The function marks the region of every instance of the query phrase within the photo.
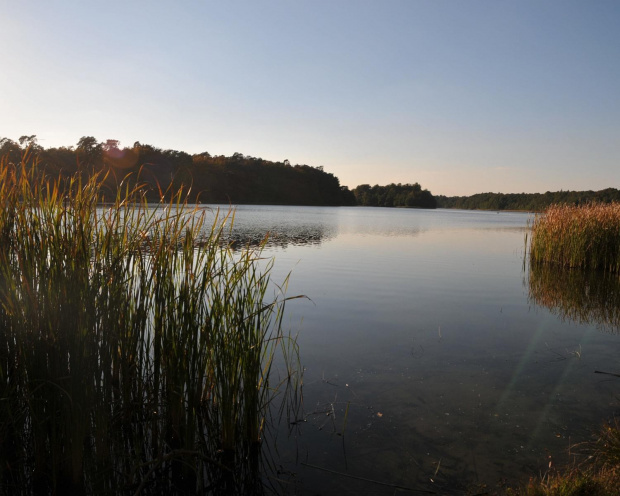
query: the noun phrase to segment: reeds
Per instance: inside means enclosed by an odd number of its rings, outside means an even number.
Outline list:
[[[278,294],[268,299],[270,265],[261,260],[260,249],[235,252],[221,242],[230,215],[221,216],[211,225],[205,225],[205,212],[184,204],[180,191],[169,204],[147,205],[142,187],[121,187],[112,205],[102,206],[104,176],[47,180],[27,153],[20,164],[0,163],[0,494],[234,494],[262,492],[261,445],[270,403],[278,391],[271,369],[279,349],[287,361],[295,356],[295,343],[282,332],[281,321],[286,298]],[[288,367],[283,381],[294,382],[294,370]]]
[[[571,447],[572,452],[576,450],[577,454],[585,457],[581,463],[573,462],[571,466],[559,470],[550,464],[549,470],[539,477],[532,477],[526,486],[506,490],[505,495],[511,496],[620,496],[620,424],[615,420],[610,423],[604,424],[593,440]]]
[[[596,269],[616,273],[620,272],[620,202],[610,204],[590,204],[582,206],[552,205],[541,215],[536,216],[533,222],[529,247],[530,261],[536,263],[551,263],[570,268]]]

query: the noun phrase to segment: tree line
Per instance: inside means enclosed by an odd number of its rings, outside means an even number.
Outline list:
[[[182,188],[189,202],[236,204],[311,205],[336,206],[351,205],[393,207],[437,208],[435,198],[418,184],[360,185],[352,191],[340,184],[339,179],[321,166],[293,165],[287,160],[276,162],[237,153],[231,156],[215,155],[205,152],[191,155],[182,151],[163,149],[137,142],[130,146],[122,147],[119,141],[111,139],[101,142],[91,136],[83,136],[75,146],[43,148],[38,142],[36,135],[20,137],[18,141],[0,137],[0,158],[18,165],[26,154],[38,162],[38,169],[51,177],[71,177],[77,174],[86,178],[98,173],[105,176],[106,190],[112,200],[120,186],[142,185],[149,201],[157,201],[163,196],[169,198]]]
[[[495,210],[516,210],[538,212],[542,211],[552,204],[581,205],[591,203],[603,203],[620,202],[620,190],[611,188],[598,191],[562,191],[555,192],[506,194],[500,193],[482,193],[469,196],[458,196],[450,197],[439,195],[435,196],[439,208]]]
[[[352,190],[340,185],[339,179],[321,166],[291,165],[288,160],[272,161],[236,153],[231,156],[215,155],[205,152],[191,155],[182,151],[163,149],[137,142],[128,147],[121,147],[120,141],[111,139],[101,142],[90,136],[83,136],[75,146],[43,148],[38,142],[36,135],[21,136],[18,141],[0,137],[0,159],[18,164],[26,154],[37,161],[41,170],[51,176],[70,177],[78,173],[86,177],[96,173],[105,173],[110,198],[115,197],[118,186],[139,184],[144,185],[148,200],[157,201],[163,196],[168,198],[181,189],[185,191],[189,202],[237,204],[314,205],[334,206],[351,205],[386,207],[439,208],[497,210],[541,211],[553,204],[577,205],[595,202],[607,203],[620,201],[620,190],[612,188],[596,191],[569,191],[509,194],[497,193],[482,193],[469,196],[435,196],[418,184],[390,184],[385,186],[362,184]]]
[[[394,207],[437,208],[437,203],[435,197],[427,190],[422,188],[419,183],[409,184],[395,184],[393,183],[386,186],[372,185],[364,184],[356,187],[353,191],[357,204],[363,206]]]
[[[0,159],[19,164],[25,155],[37,161],[39,170],[51,177],[70,177],[76,174],[87,177],[100,172],[106,176],[105,185],[111,199],[115,196],[119,186],[142,184],[149,200],[156,201],[162,197],[170,197],[182,188],[189,202],[197,203],[314,205],[335,206],[356,204],[355,195],[345,186],[341,186],[338,178],[319,167],[304,165],[291,165],[288,160],[276,162],[236,153],[229,157],[205,152],[192,155],[178,150],[165,150],[138,142],[123,148],[118,140],[97,141],[94,137],[86,136],[81,138],[75,146],[42,148],[34,135],[21,137],[17,142],[6,138],[0,139]]]

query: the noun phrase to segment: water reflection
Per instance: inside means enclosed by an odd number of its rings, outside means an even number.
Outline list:
[[[283,229],[279,226],[264,226],[260,229],[253,226],[242,226],[234,225],[231,231],[225,234],[224,240],[232,245],[233,248],[242,249],[246,247],[255,247],[264,242],[267,247],[287,248],[288,246],[319,245],[323,242],[333,237],[333,233],[329,232],[320,225],[304,225]]]
[[[527,282],[530,300],[536,304],[547,308],[563,320],[569,320],[582,324],[593,324],[603,331],[620,334],[620,276],[597,271],[569,270],[549,264],[530,264]]]
[[[292,246],[319,245],[325,241],[334,238],[337,233],[337,225],[333,220],[333,215],[329,215],[320,208],[297,208],[293,212],[281,207],[265,206],[238,206],[231,210],[227,206],[214,206],[205,207],[212,212],[213,217],[226,222],[226,227],[223,233],[222,240],[231,244],[234,248],[255,247],[263,243],[270,248],[285,248]]]
[[[617,383],[601,380],[592,370],[615,370],[617,336],[599,332],[592,326],[565,322],[546,311],[530,312],[530,303],[544,304],[533,296],[553,292],[541,284],[541,274],[532,273],[533,295],[524,290],[523,240],[528,214],[404,209],[241,206],[236,209],[232,237],[239,245],[257,243],[268,233],[272,233],[264,256],[275,256],[274,281],[281,281],[292,270],[288,294],[306,294],[309,298],[287,306],[285,323],[298,337],[304,371],[303,410],[278,430],[277,479],[287,478],[295,494],[395,494],[390,484],[453,495],[465,482],[526,478],[547,466],[549,452],[560,464],[567,444],[588,439],[591,427],[617,408]],[[558,284],[555,292],[569,289],[559,275],[548,276],[549,284]],[[588,282],[587,296],[599,292]],[[367,479],[385,482],[385,486],[372,485]],[[578,357],[567,350],[584,350]]]

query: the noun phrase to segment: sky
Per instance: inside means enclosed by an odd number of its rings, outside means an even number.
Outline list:
[[[620,0],[217,0],[134,1],[0,0],[0,135],[17,141],[21,135],[36,135],[42,147],[73,146],[83,136],[119,140],[124,147],[138,141],[161,148],[228,156],[236,152],[269,160],[321,166],[351,188],[361,184],[418,183],[436,195],[469,195],[482,192],[513,193],[620,188]]]

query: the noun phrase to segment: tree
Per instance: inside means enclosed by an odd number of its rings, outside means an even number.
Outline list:
[[[0,157],[7,157],[7,160],[12,163],[17,163],[20,161],[22,152],[20,146],[14,141],[8,138],[0,138]]]
[[[38,146],[37,144],[37,140],[36,135],[23,135],[18,140],[21,146],[24,147],[33,148]]]
[[[99,162],[102,156],[103,145],[97,141],[93,136],[84,136],[78,141],[76,150],[78,155],[78,161],[81,163],[92,166]]]
[[[109,152],[119,150],[120,146],[120,142],[119,140],[111,139],[107,139],[103,146],[104,151]]]

